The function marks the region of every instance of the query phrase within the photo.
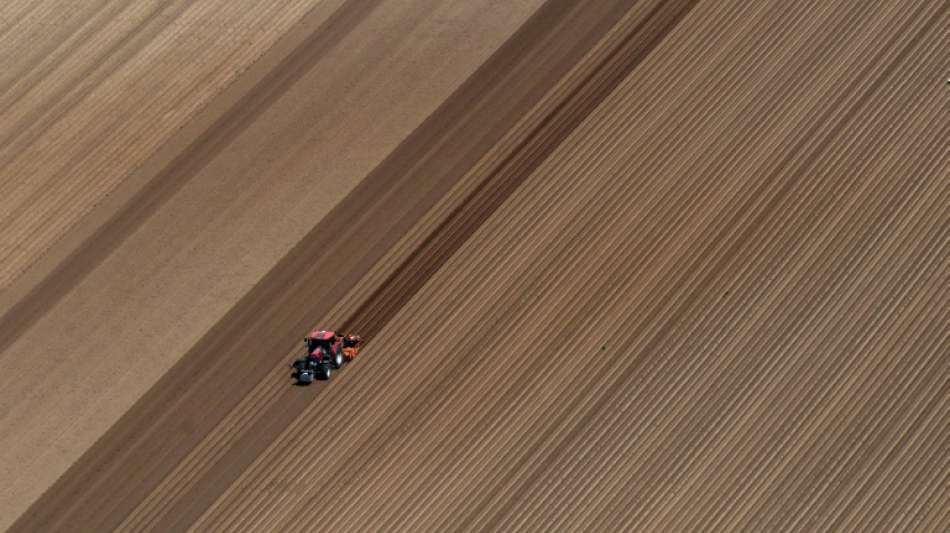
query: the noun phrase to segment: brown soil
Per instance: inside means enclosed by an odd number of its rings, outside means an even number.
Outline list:
[[[947,327],[950,185],[945,75],[939,71],[950,10],[943,2],[884,2],[874,11],[861,2],[598,2],[558,1],[449,6],[419,2],[341,2],[332,10],[310,12],[129,180],[126,193],[81,219],[72,251],[40,262],[13,281],[1,327],[0,477],[7,480],[0,509],[13,531],[329,530],[945,530],[950,527],[945,484],[950,462],[950,331]],[[286,365],[299,353],[299,336],[315,323],[358,331],[370,340],[358,360],[325,383],[294,388]]]

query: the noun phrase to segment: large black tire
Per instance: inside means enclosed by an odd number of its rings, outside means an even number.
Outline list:
[[[340,369],[344,365],[345,361],[342,353],[337,353],[331,358],[331,363],[334,369]]]
[[[320,379],[325,380],[329,380],[332,373],[332,369],[331,365],[325,363],[321,365],[317,371],[317,375]]]

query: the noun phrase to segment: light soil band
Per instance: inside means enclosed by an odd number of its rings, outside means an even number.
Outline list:
[[[597,8],[578,10],[574,2],[555,0],[546,4],[430,117],[321,222],[17,521],[12,530],[112,530],[214,428],[290,349],[285,343],[326,313],[411,228],[546,94],[548,89],[570,71],[630,9],[626,2],[607,2]],[[648,53],[690,8],[693,2],[678,2],[655,8],[591,72],[506,158],[459,208],[424,241],[421,248],[346,322],[371,337],[425,282],[456,249],[521,182]],[[365,12],[349,13],[346,7],[294,52],[233,109],[154,180],[140,198],[96,235],[96,242],[118,242],[219,151],[312,64],[312,50],[331,45],[339,32],[355,25]],[[247,433],[186,493],[177,495],[159,530],[190,525],[298,413],[321,395],[288,389]],[[108,250],[83,249],[17,308],[17,328],[6,319],[0,328],[22,331],[61,293],[77,282],[108,254]],[[560,47],[549,45],[552,34],[568,43]]]

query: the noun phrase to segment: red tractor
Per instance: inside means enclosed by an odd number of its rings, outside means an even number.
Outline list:
[[[295,370],[297,379],[300,384],[310,384],[316,378],[328,380],[333,370],[338,370],[345,364],[355,359],[363,342],[359,336],[351,334],[341,335],[333,331],[314,329],[304,339],[307,349],[307,354],[302,358],[295,361],[292,366]]]

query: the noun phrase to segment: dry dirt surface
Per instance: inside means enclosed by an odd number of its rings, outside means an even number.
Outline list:
[[[13,2],[0,9],[0,42],[16,43],[0,78],[1,227],[0,314],[0,527],[16,531],[457,531],[950,530],[950,87],[946,80],[950,4],[945,2],[779,1],[360,1],[288,2],[287,11],[255,5],[258,16],[219,1],[220,17],[203,3],[102,1],[63,11],[64,2]],[[295,388],[288,372],[303,333],[315,324],[356,331],[369,340],[358,360],[325,382]],[[168,90],[123,91],[122,78]]]

